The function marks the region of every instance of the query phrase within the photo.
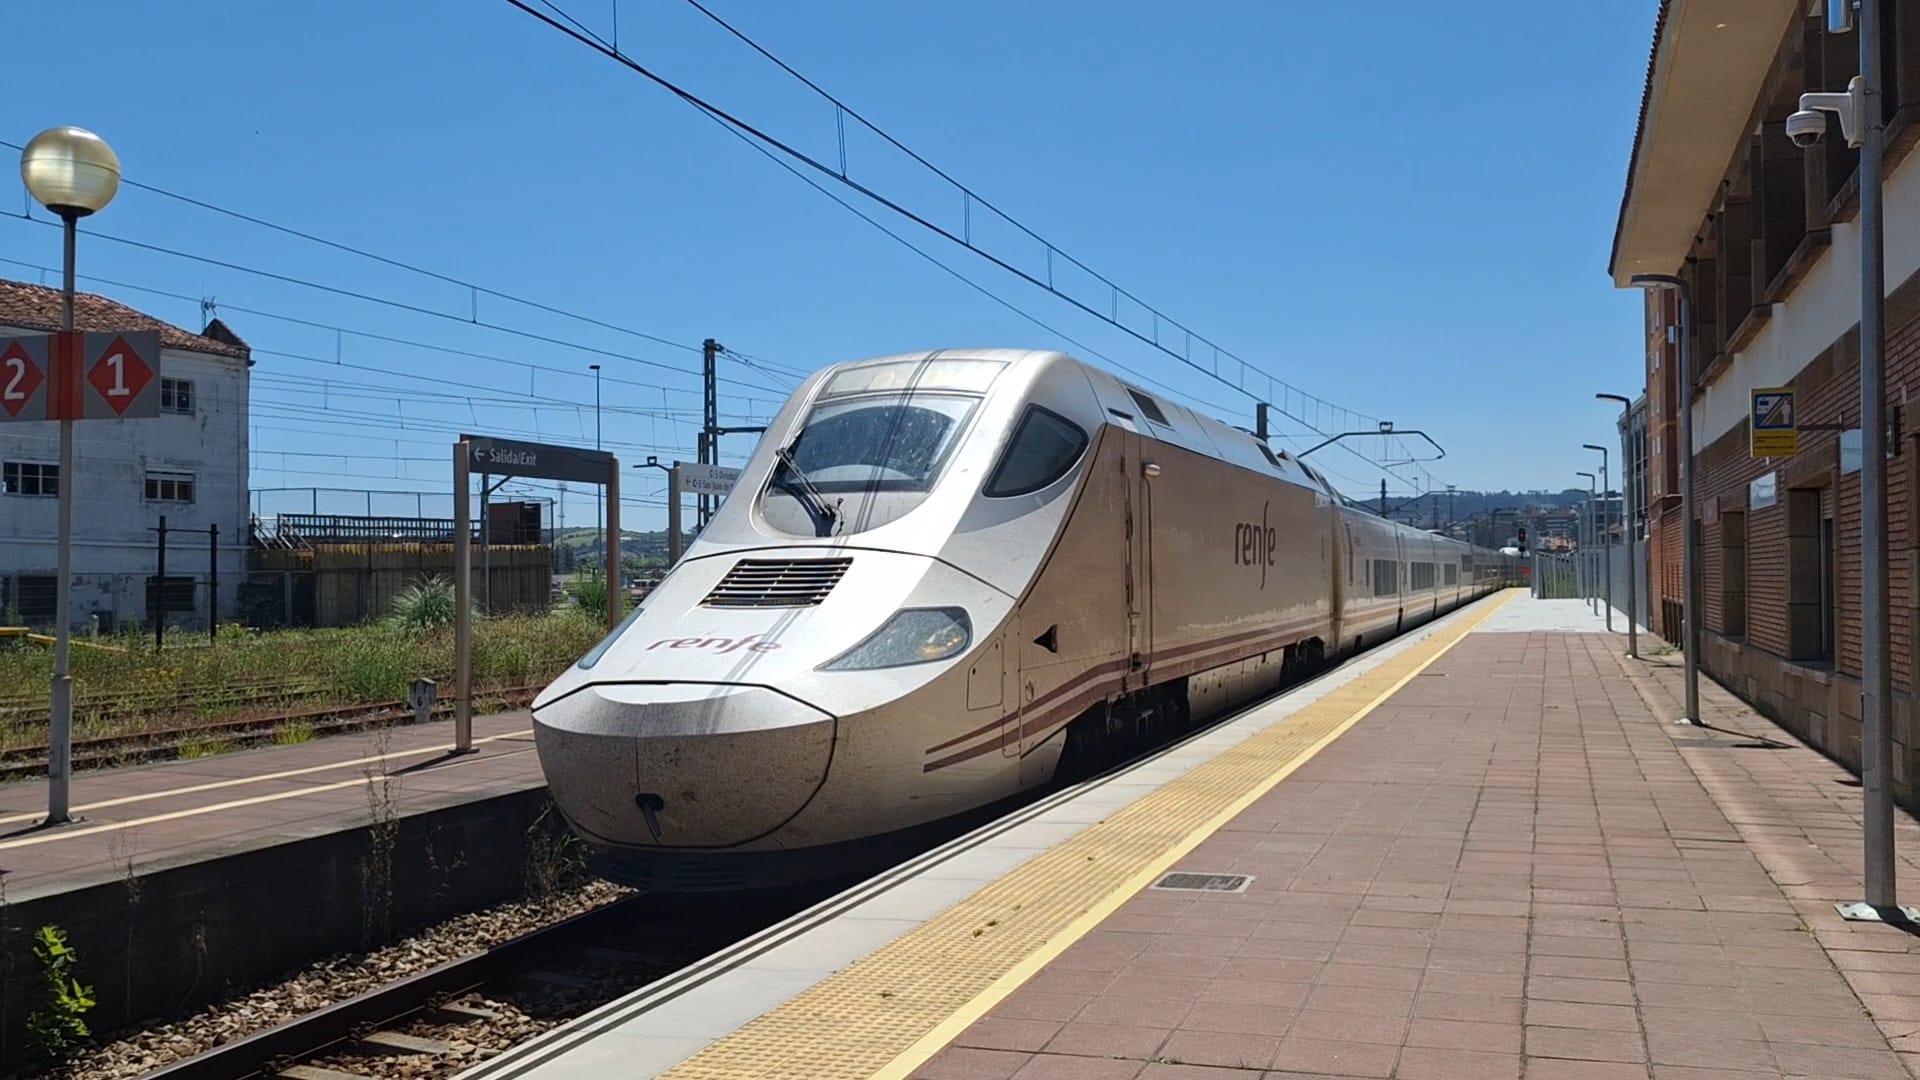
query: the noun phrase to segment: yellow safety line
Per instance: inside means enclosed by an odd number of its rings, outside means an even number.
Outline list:
[[[250,797],[123,821],[76,828],[57,829],[0,843],[0,851],[83,837],[104,832],[129,829],[162,822],[289,799],[358,786],[365,786],[391,775],[384,772],[351,780],[300,788],[291,791]],[[461,758],[448,762],[450,768],[493,758]],[[523,753],[528,751],[512,751],[509,753]]]
[[[84,812],[157,799],[176,797],[232,787],[267,782],[365,764],[451,751],[454,744],[448,744],[399,751],[267,774],[262,774],[161,790],[99,801],[73,807],[73,812]],[[531,728],[474,739],[476,745],[531,736]],[[0,826],[40,820],[44,816],[41,812],[0,816]]]
[[[897,1080],[908,1075],[1197,846],[1387,700],[1516,594],[1509,590],[1480,611],[1433,635],[1042,853],[891,942],[719,1040],[664,1074],[668,1080],[746,1080],[757,1077],[805,1077],[809,1080]]]

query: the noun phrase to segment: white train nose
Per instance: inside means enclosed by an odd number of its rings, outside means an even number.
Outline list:
[[[536,747],[555,803],[575,828],[587,838],[620,848],[707,849],[747,846],[780,828],[803,809],[824,783],[834,751],[835,717],[785,695],[753,686],[672,683],[635,685],[593,684],[541,707],[535,714]]]

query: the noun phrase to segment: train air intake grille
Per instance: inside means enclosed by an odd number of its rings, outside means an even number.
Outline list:
[[[844,575],[851,562],[849,558],[794,560],[743,560],[735,564],[704,600],[703,605],[718,607],[806,607],[820,604]]]

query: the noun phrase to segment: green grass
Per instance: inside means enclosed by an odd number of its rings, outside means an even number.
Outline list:
[[[75,732],[81,738],[159,730],[298,709],[404,700],[410,681],[423,676],[440,681],[443,697],[449,696],[453,670],[452,627],[413,628],[397,618],[355,628],[258,632],[222,627],[215,641],[182,641],[156,657],[149,637],[128,635],[101,641],[115,650],[75,648],[70,656],[75,688]],[[574,608],[540,616],[505,616],[473,623],[473,669],[476,692],[546,682],[570,665],[604,634],[602,620]],[[42,646],[0,645],[0,748],[45,745],[47,692],[51,674],[51,650]],[[304,736],[289,731],[289,742],[313,735],[309,724]]]

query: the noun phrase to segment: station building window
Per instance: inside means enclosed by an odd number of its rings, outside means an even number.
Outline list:
[[[1830,663],[1834,658],[1836,582],[1834,576],[1834,520],[1822,511],[1822,489],[1789,489],[1786,502],[1788,541],[1788,631],[1789,659]]]
[[[1742,637],[1747,633],[1746,586],[1746,567],[1747,515],[1745,511],[1728,511],[1722,513],[1720,521],[1722,569],[1722,633],[1730,637]]]
[[[6,495],[37,496],[56,496],[59,492],[59,467],[55,464],[10,461],[0,465],[0,488]]]
[[[161,471],[148,471],[145,476],[144,496],[147,501],[164,502],[193,503],[195,495],[195,478],[192,473]]]

